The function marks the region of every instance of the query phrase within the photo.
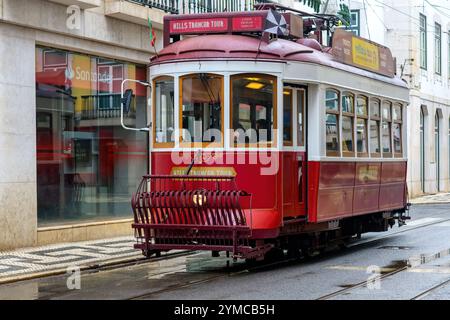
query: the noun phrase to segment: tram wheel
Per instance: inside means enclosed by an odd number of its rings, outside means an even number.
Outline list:
[[[152,250],[142,249],[142,254],[147,258],[149,258],[153,256],[154,254],[156,258],[161,257],[161,251],[157,250]]]

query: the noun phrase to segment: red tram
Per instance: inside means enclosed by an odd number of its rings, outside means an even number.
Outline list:
[[[406,153],[406,108],[410,96],[406,84],[395,75],[395,62],[389,49],[337,28],[334,33],[332,47],[322,46],[319,41],[303,36],[317,26],[318,17],[303,17],[291,12],[282,13],[289,25],[289,35],[271,38],[262,31],[268,10],[249,12],[168,16],[164,20],[165,46],[151,61],[150,72],[152,88],[152,114],[150,174],[145,176],[132,200],[135,221],[133,225],[138,240],[135,246],[148,256],[173,249],[224,251],[232,253],[234,258],[261,259],[273,250],[286,249],[292,254],[305,253],[322,248],[331,242],[340,243],[366,232],[386,231],[397,220],[402,225],[407,218]],[[319,38],[323,32],[320,28],[314,32]]]

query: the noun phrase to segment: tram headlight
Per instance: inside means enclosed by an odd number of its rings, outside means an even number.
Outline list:
[[[194,204],[195,204],[199,206],[204,206],[202,205],[206,204],[206,196],[205,196],[201,194],[194,194],[193,196],[193,200]]]

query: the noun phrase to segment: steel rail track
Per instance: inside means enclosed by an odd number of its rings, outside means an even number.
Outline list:
[[[233,272],[214,276],[171,287],[151,292],[145,293],[135,296],[127,298],[126,300],[139,300],[151,297],[152,296],[189,287],[196,285],[213,281],[221,278],[225,278],[255,271],[261,269],[284,265],[293,262],[299,262],[298,257],[293,259],[284,259],[279,261],[268,263],[264,263],[257,266],[244,269],[237,272]],[[347,247],[350,248],[357,247],[395,236],[395,235],[441,223],[450,221],[450,217],[449,219],[445,219],[407,228],[383,236],[375,237],[371,239],[359,241]],[[317,300],[326,300],[352,290],[366,285],[368,281],[363,281],[352,286],[329,294],[318,298]],[[371,280],[373,281],[380,280],[398,273],[407,270],[409,266],[405,266],[381,275],[378,277]]]
[[[423,298],[427,296],[432,292],[436,290],[446,286],[448,284],[450,284],[450,279],[448,279],[424,291],[410,299],[411,300],[420,300]]]
[[[450,221],[450,219],[441,219],[443,220],[436,221],[421,225],[413,227],[408,228],[405,230],[394,232],[388,235],[383,236],[356,243],[354,246],[357,246],[377,241],[378,240],[388,238],[395,235],[422,228],[438,224],[445,222]],[[320,297],[315,300],[328,300],[332,298],[336,297],[349,292],[355,289],[367,286],[368,282],[369,281],[365,280],[345,288]],[[407,264],[406,266],[400,267],[386,273],[380,275],[371,279],[371,282],[381,280],[387,278],[404,271],[408,270],[410,268]],[[421,298],[427,295],[431,292],[450,283],[450,278],[448,280],[435,286],[411,299],[412,300],[416,300]]]

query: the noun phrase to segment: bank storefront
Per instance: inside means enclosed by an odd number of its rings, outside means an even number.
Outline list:
[[[146,80],[146,66],[47,47],[37,46],[36,51],[36,132],[37,181],[37,206],[38,228],[42,228],[131,218],[130,197],[142,175],[148,171],[148,133],[123,130],[120,124],[121,84],[124,79]],[[125,123],[132,127],[146,127],[146,117],[147,89],[139,85],[131,84],[127,87],[133,89],[134,93],[131,109],[125,115]]]

